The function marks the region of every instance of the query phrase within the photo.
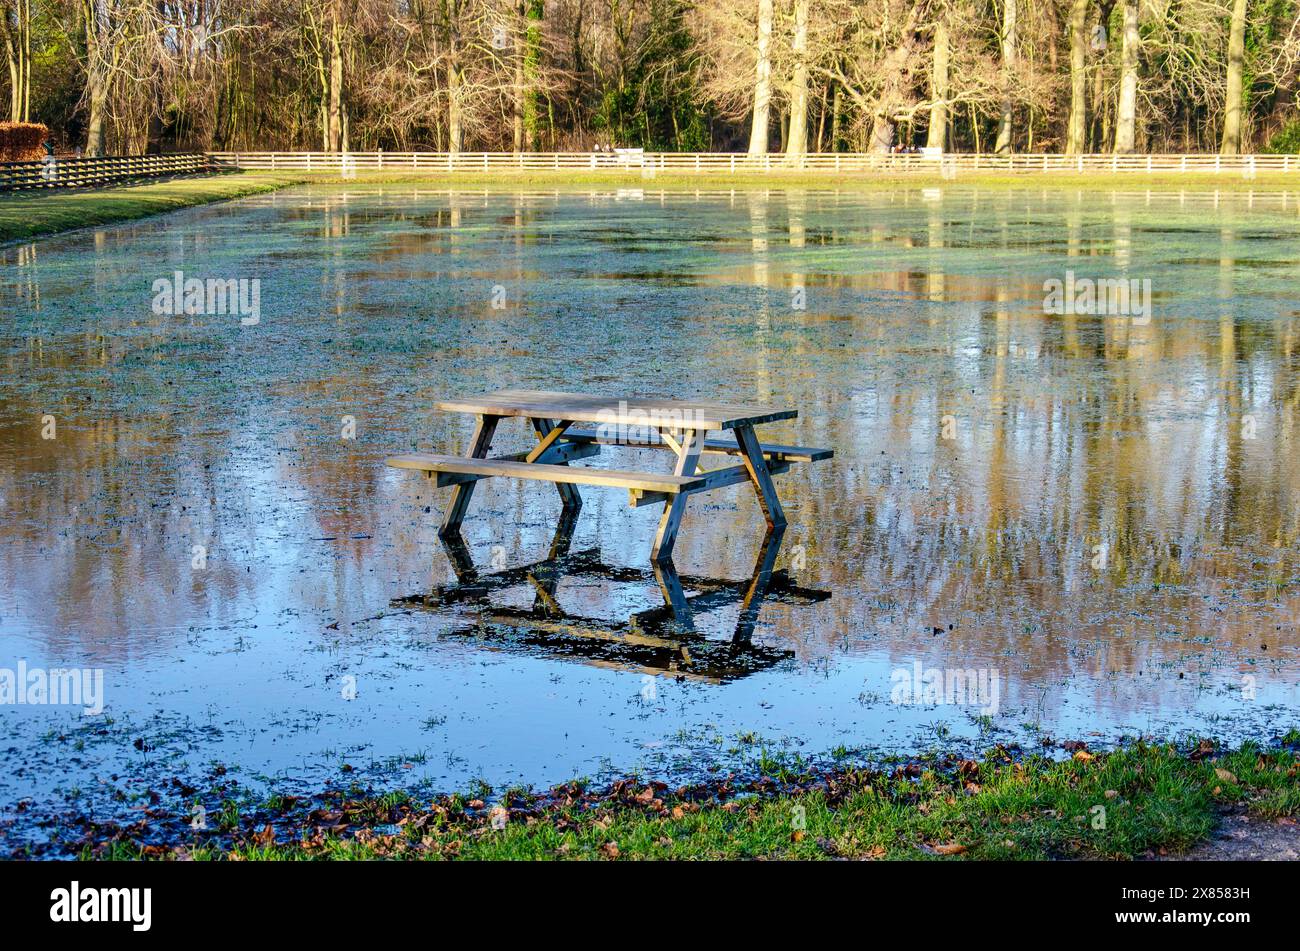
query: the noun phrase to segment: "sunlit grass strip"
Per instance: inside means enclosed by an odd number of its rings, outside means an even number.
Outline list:
[[[980,762],[963,760],[942,771],[915,764],[885,772],[865,769],[837,771],[817,778],[814,790],[766,794],[762,790],[698,802],[656,785],[626,783],[612,792],[590,792],[577,783],[545,797],[507,796],[511,808],[504,815],[489,804],[459,796],[423,805],[393,795],[350,803],[351,830],[343,835],[305,825],[298,840],[278,841],[266,830],[249,829],[228,848],[193,843],[143,850],[118,842],[97,857],[213,860],[426,859],[497,860],[608,859],[1029,859],[1128,859],[1150,853],[1180,854],[1211,833],[1224,807],[1239,806],[1264,819],[1300,812],[1297,757],[1289,748],[1267,750],[1252,744],[1219,755],[1206,741],[1195,747],[1140,744],[1109,753],[1076,752],[1070,760],[1055,761],[1036,756],[1018,761],[999,748]]]
[[[548,187],[595,186],[632,190],[672,190],[712,192],[734,188],[767,189],[792,188],[880,191],[928,188],[1077,189],[1127,193],[1281,191],[1300,192],[1300,173],[1261,173],[1250,179],[1239,174],[1203,172],[1134,174],[1053,172],[1012,174],[1004,171],[964,171],[947,180],[936,172],[774,172],[698,173],[665,171],[646,177],[639,170],[565,171],[535,171],[451,172],[429,169],[419,171],[359,170],[345,177],[336,172],[297,172],[303,179],[322,184],[420,184],[444,187]]]
[[[303,175],[259,172],[210,175],[192,178],[180,178],[140,185],[42,193],[18,192],[0,196],[0,242],[40,237],[74,229],[137,219],[184,208],[272,191],[303,180]]]

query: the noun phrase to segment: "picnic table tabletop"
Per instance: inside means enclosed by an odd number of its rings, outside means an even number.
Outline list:
[[[675,429],[722,430],[796,418],[797,410],[766,406],[634,397],[603,396],[539,390],[507,389],[484,395],[443,400],[436,405],[442,410],[505,417],[519,417],[576,422],[618,423]]]

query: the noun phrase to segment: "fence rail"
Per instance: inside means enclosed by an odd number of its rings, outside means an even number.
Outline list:
[[[1300,172],[1300,155],[1257,155],[1225,156],[1206,154],[1115,155],[1010,154],[949,153],[943,154],[812,153],[791,161],[781,154],[751,156],[741,153],[644,153],[639,155],[566,152],[547,153],[435,152],[215,152],[209,155],[216,167],[248,169],[350,173],[365,170],[448,172],[632,171],[648,176],[658,171],[703,174],[807,172],[828,173],[911,172],[950,175],[972,172],[1035,173],[1168,173],[1189,172],[1252,175],[1258,172]]]
[[[138,156],[115,156],[88,158],[50,159],[33,162],[0,163],[0,192],[20,190],[77,188],[164,176],[204,172],[211,169],[211,163],[206,155],[199,153]]]

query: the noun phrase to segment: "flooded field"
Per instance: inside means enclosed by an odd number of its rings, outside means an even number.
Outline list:
[[[1226,739],[1273,736],[1300,722],[1297,556],[1300,205],[1296,194],[929,190],[922,192],[461,191],[393,187],[305,188],[0,250],[0,669],[14,672],[0,719],[0,852],[31,834],[38,817],[70,808],[108,819],[190,787],[299,791],[348,782],[445,790],[641,772],[667,776],[761,764],[774,757],[913,753],[939,747],[1204,732]],[[630,509],[621,490],[589,488],[564,559],[539,573],[520,569],[551,554],[561,505],[552,485],[490,479],[477,487],[461,552],[445,549],[436,533],[448,492],[382,462],[398,451],[465,451],[472,419],[434,410],[435,400],[510,387],[763,403],[798,408],[799,419],[767,425],[763,439],[835,449],[835,458],[776,478],[790,523],[774,552],[752,491],[741,485],[691,501],[675,556],[687,593],[707,595],[690,631],[649,623],[663,602],[646,563],[659,509]],[[169,315],[156,299],[180,278],[257,280],[257,306]],[[45,703],[16,674],[58,668],[100,671],[103,697]],[[457,556],[505,579],[470,598],[447,597]],[[776,581],[753,617],[737,598],[770,553]],[[618,448],[582,465],[668,464],[667,454]],[[521,421],[503,422],[493,451],[513,452],[532,443]],[[1130,298],[1076,296],[1087,281],[1132,280]],[[979,689],[926,691],[936,673],[947,688],[958,671]]]

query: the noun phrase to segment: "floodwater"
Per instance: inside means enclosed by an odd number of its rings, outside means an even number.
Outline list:
[[[393,187],[303,188],[0,250],[0,669],[101,671],[103,713],[11,694],[0,714],[0,852],[44,814],[70,808],[102,818],[128,813],[175,776],[194,786],[295,791],[351,782],[451,790],[482,780],[498,788],[640,771],[668,776],[795,756],[859,755],[1080,738],[1100,745],[1140,734],[1267,738],[1298,724],[1296,436],[1300,198],[1296,193],[985,191],[458,191]],[[836,457],[776,477],[790,523],[770,562],[768,598],[742,602],[753,572],[763,573],[765,527],[752,490],[743,485],[692,498],[675,554],[686,595],[701,597],[692,628],[660,625],[663,601],[647,562],[659,507],[630,508],[623,490],[588,487],[571,539],[557,536],[560,496],[546,483],[480,482],[457,551],[436,533],[448,492],[382,461],[394,452],[464,451],[474,420],[434,409],[437,399],[510,387],[761,403],[798,408],[798,419],[759,427],[766,440],[834,449]],[[257,323],[231,313],[155,313],[155,281],[197,277],[259,280]],[[1047,312],[1045,283],[1118,277],[1149,283],[1149,306],[1124,313]],[[610,447],[583,465],[668,468],[668,453]],[[522,421],[503,421],[492,451],[517,452],[533,441]],[[930,672],[967,672],[980,689],[921,692]],[[466,592],[452,566],[465,557],[469,579],[500,576]]]

